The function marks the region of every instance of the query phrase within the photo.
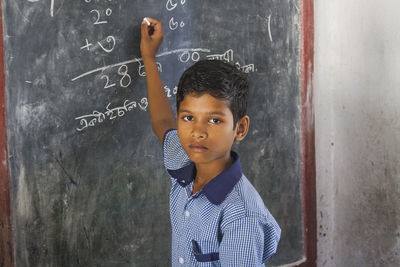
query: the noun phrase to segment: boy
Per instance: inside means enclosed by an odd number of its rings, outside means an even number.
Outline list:
[[[141,26],[141,54],[146,71],[151,121],[153,130],[163,145],[164,162],[172,182],[170,194],[170,213],[172,228],[172,266],[261,266],[276,250],[281,231],[275,220],[269,212],[258,193],[242,173],[238,155],[231,150],[234,141],[242,141],[246,135],[249,125],[249,118],[246,114],[248,89],[247,77],[232,65],[218,61],[199,61],[183,73],[178,86],[177,97],[177,122],[168,102],[156,64],[155,55],[163,39],[162,26],[160,21],[148,18],[150,26],[144,21]]]

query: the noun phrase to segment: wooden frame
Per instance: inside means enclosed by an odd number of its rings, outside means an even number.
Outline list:
[[[314,61],[314,6],[312,0],[305,0],[301,2],[301,13],[300,66],[301,106],[301,136],[302,140],[301,144],[302,148],[302,172],[303,180],[302,184],[303,202],[304,238],[304,247],[305,261],[294,266],[316,266],[317,248],[317,229],[316,206],[316,177],[315,154],[315,134],[314,121],[313,98],[313,89],[312,84]]]
[[[2,15],[1,2],[0,5],[0,80],[0,266],[5,267],[13,266],[13,246],[11,214],[10,188],[10,184],[8,172],[8,157],[7,148],[6,113],[5,84],[4,57],[3,31],[2,20]]]

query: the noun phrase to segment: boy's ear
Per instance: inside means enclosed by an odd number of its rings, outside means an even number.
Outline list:
[[[248,132],[250,120],[249,116],[245,115],[247,116],[244,116],[237,122],[236,129],[235,141],[239,141],[243,140],[246,136]]]

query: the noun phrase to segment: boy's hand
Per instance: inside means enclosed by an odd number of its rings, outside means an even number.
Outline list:
[[[151,18],[147,18],[151,24],[150,26],[144,21],[142,21],[141,28],[141,38],[140,47],[142,58],[143,60],[148,59],[154,59],[156,55],[157,51],[163,40],[162,22]]]

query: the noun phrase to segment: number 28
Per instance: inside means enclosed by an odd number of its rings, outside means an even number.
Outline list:
[[[128,69],[127,65],[121,65],[118,70],[118,74],[121,76],[122,76],[119,82],[121,87],[126,88],[130,85],[132,81],[131,77],[128,73]],[[116,86],[116,83],[110,83],[110,80],[108,75],[102,75],[101,78],[106,80],[106,84],[105,84],[104,88],[108,88]]]

